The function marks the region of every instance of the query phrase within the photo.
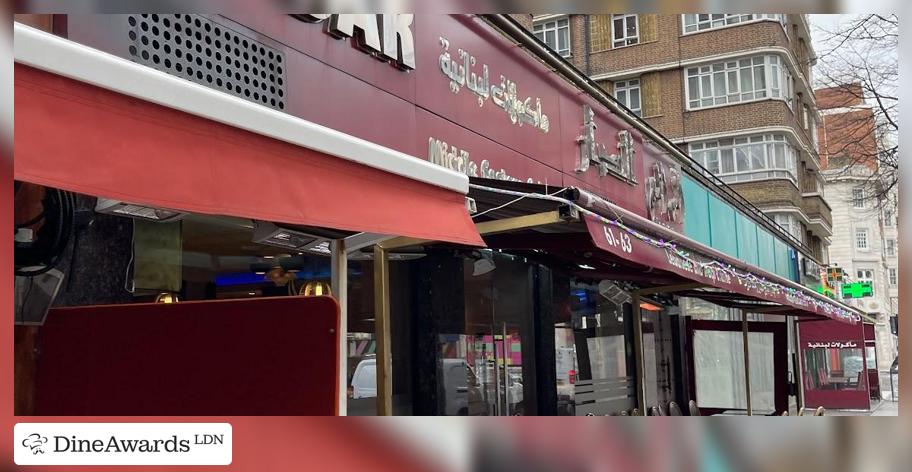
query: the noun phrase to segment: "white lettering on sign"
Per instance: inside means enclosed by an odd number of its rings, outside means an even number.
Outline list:
[[[465,174],[470,177],[478,177],[501,180],[543,184],[530,177],[525,180],[509,175],[506,170],[493,168],[487,159],[483,159],[480,164],[472,160],[467,150],[458,148],[431,136],[428,141],[428,160],[432,163]]]
[[[637,183],[634,169],[635,147],[632,135],[628,130],[618,130],[617,154],[609,154],[605,144],[597,142],[595,132],[597,128],[594,118],[594,112],[589,105],[583,105],[584,122],[581,129],[581,134],[577,137],[576,141],[579,146],[579,160],[576,169],[577,173],[583,173],[587,171],[591,164],[597,167],[600,178],[610,174],[632,185]]]
[[[380,60],[388,61],[399,68],[405,70],[415,70],[415,52],[413,35],[411,28],[414,18],[414,14],[297,14],[292,16],[303,21],[313,23],[327,23],[326,32],[336,38],[341,39],[353,38],[358,48]]]
[[[494,105],[502,109],[508,116],[512,124],[521,127],[527,124],[547,134],[550,128],[550,119],[542,111],[541,98],[535,97],[533,105],[531,96],[522,100],[517,90],[517,84],[501,74],[499,84],[490,84],[488,64],[481,65],[481,73],[476,73],[473,69],[477,62],[475,57],[467,51],[459,48],[455,57],[451,57],[449,50],[450,44],[448,39],[440,37],[439,41],[444,51],[439,55],[439,64],[441,72],[449,79],[449,88],[454,94],[458,94],[463,87],[472,92],[476,97],[479,108],[484,106],[489,97]]]
[[[632,253],[632,243],[629,234],[623,231],[618,231],[617,233],[611,228],[606,225],[603,225],[603,230],[607,243],[613,247],[619,248],[626,253]]]
[[[672,250],[667,249],[665,250],[668,263],[673,266],[685,271],[705,278],[717,282],[728,284],[732,284],[732,278],[730,274],[718,267],[711,265],[699,265],[695,262],[681,256]]]
[[[806,347],[811,349],[815,348],[856,348],[857,344],[853,341],[843,342],[839,342],[836,341],[832,342],[809,342]]]

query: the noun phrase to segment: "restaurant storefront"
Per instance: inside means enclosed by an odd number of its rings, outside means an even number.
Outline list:
[[[877,367],[876,350],[873,324],[846,325],[829,321],[805,321],[800,324],[800,336],[805,397],[808,407],[818,407],[861,410],[871,410],[881,398],[879,374]]]
[[[339,302],[332,357],[321,358],[335,384],[333,412],[355,414],[550,415],[610,415],[700,401],[701,380],[693,349],[707,329],[690,322],[681,300],[696,299],[746,313],[734,334],[748,340],[748,314],[858,322],[858,313],[792,282],[786,240],[676,148],[504,15],[250,15],[54,15],[49,33],[16,24],[16,179],[38,195],[64,195],[73,228],[68,246],[50,261],[63,280],[46,325],[31,332],[32,343],[80,343],[80,318],[60,315],[66,305],[90,318],[103,309],[86,306],[149,303],[165,293],[180,305],[266,301],[280,295],[333,295]],[[749,345],[732,341],[730,350],[716,353],[742,362],[745,404],[705,410],[751,409]],[[780,341],[750,358],[775,359],[770,378],[784,375]],[[50,363],[16,359],[36,372],[38,398]],[[732,251],[718,245],[733,229],[747,244]],[[283,343],[326,346],[311,335],[295,334]],[[777,412],[789,407],[778,393],[765,400]],[[23,193],[19,221],[30,224],[29,200]],[[116,380],[111,370],[84,373]],[[94,262],[82,252],[104,255]]]

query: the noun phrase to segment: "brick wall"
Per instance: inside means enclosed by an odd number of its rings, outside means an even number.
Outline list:
[[[683,60],[736,52],[755,48],[776,46],[789,48],[789,40],[779,22],[771,21],[760,21],[760,22],[688,34],[681,37],[681,56]],[[676,34],[680,35],[680,28]]]
[[[730,184],[731,187],[756,206],[760,208],[785,207],[801,208],[802,202],[802,197],[798,190],[790,181],[784,180],[766,180],[764,181],[750,182]]]
[[[533,14],[509,14],[510,17],[518,22],[527,30],[532,31],[533,25],[533,20],[532,22]]]

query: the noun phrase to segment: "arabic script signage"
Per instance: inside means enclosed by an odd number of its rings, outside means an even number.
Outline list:
[[[456,51],[456,58],[452,57],[449,51],[450,43],[448,39],[440,37],[439,42],[443,49],[439,57],[439,64],[441,72],[449,79],[449,88],[456,95],[464,88],[474,94],[479,107],[483,107],[488,99],[507,114],[511,123],[521,127],[527,124],[545,133],[550,130],[550,119],[542,111],[541,99],[537,97],[533,106],[531,96],[521,100],[517,88],[517,83],[501,74],[499,83],[490,84],[489,69],[488,64],[481,64],[481,74],[476,72],[477,59],[467,51],[461,48]]]
[[[575,172],[582,173],[587,171],[591,165],[596,166],[601,177],[611,174],[633,185],[637,184],[634,168],[635,149],[633,139],[628,130],[618,130],[617,154],[608,154],[606,145],[596,141],[595,131],[597,127],[594,118],[594,113],[590,105],[583,105],[583,119],[582,134],[576,139],[579,146],[579,162]]]
[[[840,342],[838,341],[833,341],[831,342],[808,342],[806,346],[810,349],[818,348],[831,349],[858,348],[857,344],[853,341]]]
[[[655,161],[652,166],[646,182],[646,199],[648,215],[651,220],[664,225],[673,224],[683,224],[683,207],[684,203],[681,174],[679,170],[660,161]]]

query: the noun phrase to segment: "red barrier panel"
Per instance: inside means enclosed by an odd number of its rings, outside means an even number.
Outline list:
[[[52,309],[40,334],[40,355],[37,368],[35,415],[331,415],[336,413],[338,358],[339,306],[332,297],[280,297],[259,299],[185,302],[174,304],[134,304]]]

